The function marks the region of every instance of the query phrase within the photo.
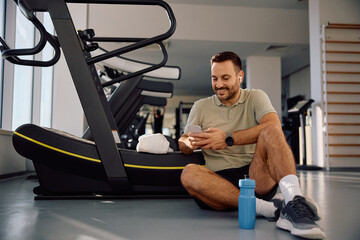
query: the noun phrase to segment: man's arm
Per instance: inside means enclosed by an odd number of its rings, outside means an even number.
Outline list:
[[[237,131],[232,134],[232,136],[234,140],[234,144],[236,145],[240,145],[251,144],[256,143],[259,135],[262,129],[266,127],[271,125],[276,126],[281,128],[281,124],[277,114],[275,113],[268,113],[261,118],[260,121],[259,125],[253,127],[248,129],[244,130]]]
[[[259,135],[262,129],[268,126],[272,125],[275,127],[280,127],[281,129],[281,124],[278,117],[276,113],[268,113],[261,118],[258,125],[245,130],[241,130],[231,133],[234,140],[234,145],[240,145],[251,144],[256,143]],[[199,147],[203,149],[209,149],[216,150],[223,149],[227,147],[226,142],[225,144],[226,133],[225,133],[219,129],[215,128],[208,128],[205,133],[201,133],[195,134],[191,133],[188,139],[190,146],[195,147]]]

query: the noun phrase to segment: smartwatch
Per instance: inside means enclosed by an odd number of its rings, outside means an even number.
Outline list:
[[[233,146],[234,142],[234,140],[231,135],[231,133],[228,133],[226,139],[225,140],[225,144],[226,142],[227,146]]]

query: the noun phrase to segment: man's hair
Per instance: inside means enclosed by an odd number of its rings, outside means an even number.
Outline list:
[[[212,66],[214,62],[224,62],[229,60],[232,61],[233,65],[234,65],[235,71],[237,74],[241,69],[242,71],[242,64],[241,60],[239,56],[233,52],[229,51],[224,51],[226,52],[221,52],[215,55],[211,58],[211,64]]]

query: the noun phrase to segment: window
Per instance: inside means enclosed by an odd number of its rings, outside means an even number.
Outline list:
[[[2,114],[3,96],[3,61],[1,57],[0,64],[0,129],[2,126]],[[4,33],[5,17],[5,1],[0,4],[0,36],[3,37],[4,37]]]
[[[51,127],[52,106],[53,72],[53,67],[42,67],[41,70],[41,86],[40,109],[40,125],[42,126]],[[49,13],[44,13],[43,23],[47,31],[52,34],[54,33],[54,28]],[[42,58],[45,62],[53,57],[54,51],[52,47],[47,43],[42,53]]]
[[[14,130],[21,125],[25,123],[31,123],[39,124],[42,126],[51,127],[52,105],[53,70],[53,67],[46,67],[36,68],[29,66],[14,65],[14,70],[12,108],[12,119],[11,128]],[[29,20],[25,18],[18,8],[16,10],[16,25],[15,48],[32,48],[37,41],[35,28]],[[40,13],[37,17],[42,21],[48,32],[53,33],[54,29],[51,19],[48,13]],[[54,52],[51,45],[47,44],[37,59],[47,61],[53,57]],[[34,59],[34,56],[20,56],[21,59]]]
[[[13,102],[12,125],[12,130],[14,130],[19,126],[25,123],[31,122],[32,118],[32,103],[33,81],[33,67],[27,66],[15,65],[14,69]],[[32,23],[26,19],[24,15],[20,11],[17,7],[16,14],[16,26],[15,47],[16,49],[23,48],[30,48],[34,47],[35,29]],[[33,59],[33,56],[21,56],[22,59]]]
[[[9,62],[3,61],[6,62],[5,67],[0,66],[0,113],[0,127],[9,130],[14,130],[21,125],[27,123],[32,123],[47,127],[51,127],[52,123],[53,67],[38,67],[15,65]],[[0,34],[3,30],[2,38],[5,36],[9,46],[15,49],[26,49],[33,48],[38,42],[40,37],[38,32],[32,23],[24,16],[16,5],[14,1],[8,0],[5,5],[0,6]],[[47,61],[53,58],[54,51],[51,45],[47,44],[43,50],[35,56],[19,56],[21,59]],[[54,29],[51,18],[48,13],[39,12],[35,14],[50,34],[54,34]],[[2,75],[1,70],[4,70]]]

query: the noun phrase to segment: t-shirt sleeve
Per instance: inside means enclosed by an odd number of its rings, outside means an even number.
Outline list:
[[[276,113],[276,111],[272,105],[272,104],[268,96],[264,91],[258,89],[254,91],[253,100],[253,106],[256,120],[259,124],[261,118],[265,115],[269,113],[274,112]]]

